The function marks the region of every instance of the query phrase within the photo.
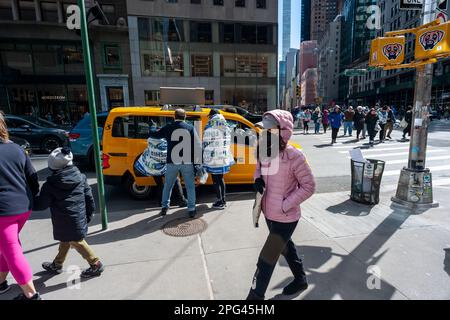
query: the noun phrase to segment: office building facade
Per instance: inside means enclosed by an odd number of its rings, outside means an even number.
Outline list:
[[[277,107],[278,32],[277,23],[278,6],[276,1],[249,0],[243,1],[221,1],[209,0],[201,1],[181,0],[170,2],[161,0],[151,1],[131,1],[127,2],[134,95],[135,105],[159,105],[159,89],[164,86],[187,87],[203,87],[206,91],[206,100],[208,104],[227,104],[240,105],[254,112],[260,112]]]

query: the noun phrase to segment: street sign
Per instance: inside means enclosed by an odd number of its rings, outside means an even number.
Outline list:
[[[450,21],[433,27],[423,29],[418,31],[416,35],[416,45],[415,56],[416,60],[424,60],[433,58],[437,58],[441,56],[450,55],[450,40],[449,36],[450,32]]]
[[[371,43],[370,55],[370,59],[369,66],[389,66],[402,64],[404,60],[405,56],[405,36],[398,36],[396,37],[381,37],[374,39]]]
[[[368,72],[367,71],[366,69],[346,69],[343,74],[344,74],[344,76],[352,77],[353,76],[359,76],[364,75]]]
[[[400,10],[422,10],[423,8],[423,0],[401,0],[400,3]]]

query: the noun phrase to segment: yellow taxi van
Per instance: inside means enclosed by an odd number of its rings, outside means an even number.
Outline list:
[[[150,126],[156,124],[158,129],[173,121],[175,111],[159,107],[124,107],[112,109],[109,114],[104,127],[102,160],[105,183],[109,185],[121,185],[125,187],[130,196],[136,199],[146,199],[152,194],[152,188],[157,185],[152,177],[141,177],[134,169],[134,164],[147,147],[147,140],[149,136]],[[225,184],[252,184],[256,163],[255,155],[256,135],[260,130],[255,125],[236,113],[220,111],[227,121],[233,131],[233,150],[235,163],[229,173],[225,175]],[[210,109],[197,107],[191,111],[186,109],[187,121],[195,126],[201,140],[202,138],[203,130],[207,123]],[[206,184],[212,185],[212,180],[210,176]],[[296,143],[290,143],[296,147],[301,148]]]

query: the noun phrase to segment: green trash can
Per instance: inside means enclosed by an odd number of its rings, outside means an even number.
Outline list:
[[[351,174],[352,178],[351,189],[351,199],[356,202],[367,204],[374,205],[379,203],[379,197],[381,182],[385,166],[385,162],[380,160],[368,159],[364,162],[356,161],[352,159],[351,162]]]

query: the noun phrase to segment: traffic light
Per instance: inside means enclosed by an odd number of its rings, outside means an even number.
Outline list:
[[[437,58],[450,55],[450,22],[439,24],[439,25],[419,30],[416,34],[416,39],[415,60],[427,60],[433,58]]]
[[[394,37],[380,37],[375,39],[371,41],[370,59],[369,66],[374,67],[399,65],[403,63],[405,56],[405,36],[396,36]]]

